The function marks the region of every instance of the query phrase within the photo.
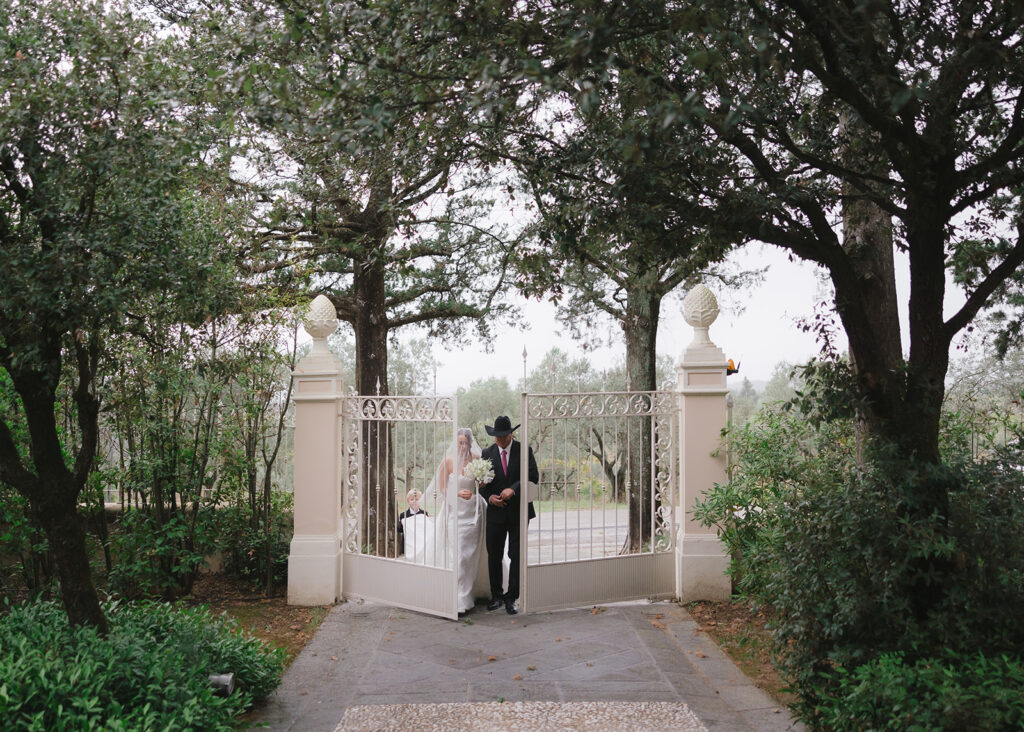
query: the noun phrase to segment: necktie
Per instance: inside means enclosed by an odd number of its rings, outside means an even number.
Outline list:
[[[502,464],[504,474],[507,475],[508,470],[507,457],[507,451],[503,449],[501,452]]]

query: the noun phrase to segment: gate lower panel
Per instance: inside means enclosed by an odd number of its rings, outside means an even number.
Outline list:
[[[345,553],[344,558],[343,575],[346,598],[371,600],[403,608],[457,619],[457,614],[453,607],[448,613],[437,609],[453,605],[450,600],[455,594],[455,571],[422,565],[417,566],[385,558]]]
[[[526,574],[525,601],[531,612],[544,611],[641,599],[665,599],[673,597],[673,592],[666,589],[674,586],[674,555],[670,553],[627,556],[595,560],[531,566]]]

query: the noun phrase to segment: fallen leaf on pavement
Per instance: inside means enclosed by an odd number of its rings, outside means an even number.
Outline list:
[[[707,654],[704,653],[700,651],[696,651],[695,654],[698,658],[707,658]]]
[[[496,661],[497,659],[497,657],[492,655],[490,656],[488,656],[487,660],[490,662]]]
[[[651,625],[659,629],[666,629],[666,625],[656,620],[651,620]]]
[[[514,681],[515,680],[522,680],[522,676],[519,674],[517,674],[513,676]]]

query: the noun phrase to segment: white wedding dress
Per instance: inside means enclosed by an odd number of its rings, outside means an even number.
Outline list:
[[[473,589],[482,550],[486,503],[477,491],[475,481],[470,477],[460,476],[457,480],[450,473],[447,484],[453,492],[458,514],[447,501],[440,502],[436,516],[428,516],[422,513],[402,519],[405,542],[405,558],[416,564],[450,569],[457,566],[458,602],[458,612],[464,612],[474,606]],[[469,499],[458,498],[457,490],[468,489],[472,494]],[[456,532],[458,536],[458,557],[456,557]]]

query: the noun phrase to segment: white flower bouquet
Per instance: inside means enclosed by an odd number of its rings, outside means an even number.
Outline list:
[[[492,481],[494,477],[494,473],[490,461],[480,458],[476,458],[468,463],[464,470],[464,476],[471,477],[479,484],[486,484]]]

